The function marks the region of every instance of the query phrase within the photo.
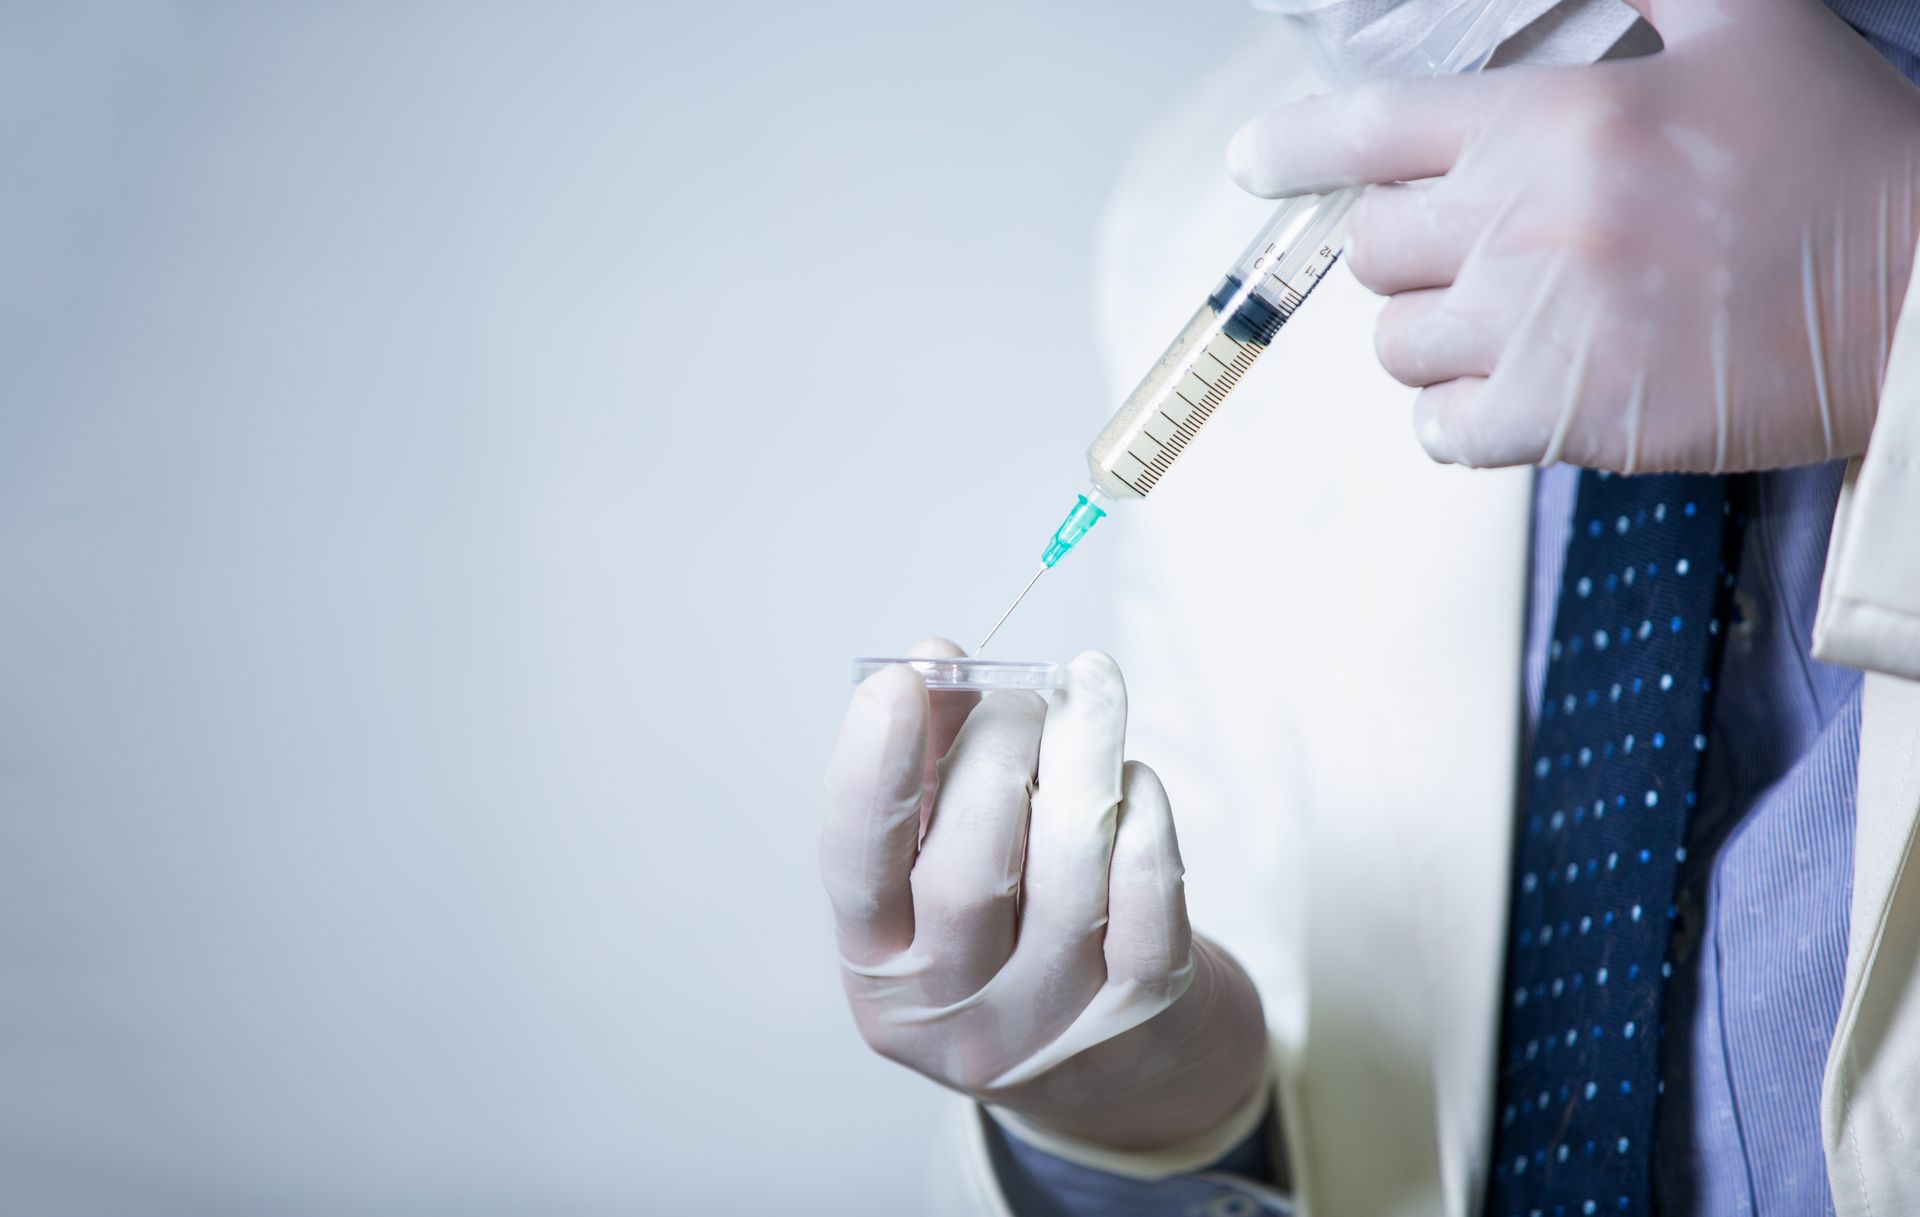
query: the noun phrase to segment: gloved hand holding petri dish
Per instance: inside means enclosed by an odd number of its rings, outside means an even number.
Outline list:
[[[1157,777],[1144,765],[1123,760],[1127,699],[1113,659],[1090,651],[1065,666],[967,659],[954,644],[934,641],[866,676],[853,697],[827,776],[829,808],[821,846],[821,870],[836,917],[844,983],[856,1023],[873,1049],[981,1102],[1027,1137],[1119,1152],[1191,1149],[1197,1166],[1249,1134],[1266,1111],[1266,1029],[1259,999],[1249,978],[1225,951],[1190,932],[1171,808]]]

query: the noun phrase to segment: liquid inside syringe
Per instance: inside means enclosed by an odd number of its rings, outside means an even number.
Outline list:
[[[1344,192],[1330,196],[1300,198],[1285,206],[1249,246],[1090,445],[1087,454],[1090,475],[1097,488],[1116,499],[1145,498],[1331,269],[1340,252],[1339,235],[1354,195]]]
[[[1094,440],[1088,451],[1089,471],[1095,484],[1113,498],[1142,498],[1148,494],[1254,364],[1307,294],[1287,285],[1279,301],[1272,303],[1235,276],[1228,276],[1186,324],[1163,355]]]

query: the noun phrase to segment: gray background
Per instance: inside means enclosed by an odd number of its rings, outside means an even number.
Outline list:
[[[861,1047],[843,1010],[814,858],[822,763],[846,694],[844,660],[942,630],[970,643],[1016,587],[1081,479],[1080,451],[1106,406],[1096,372],[1089,263],[1103,196],[1133,138],[1254,23],[1233,0],[917,5],[871,1],[820,5],[0,4],[0,1214],[912,1212],[938,1094]],[[1097,551],[1045,585],[996,650],[1060,658],[1108,637]]]

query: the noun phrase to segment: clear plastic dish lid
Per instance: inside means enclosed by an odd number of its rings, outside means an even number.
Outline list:
[[[930,690],[985,691],[1013,689],[1046,691],[1060,688],[1060,665],[1052,661],[1030,661],[976,658],[861,657],[852,661],[852,681],[857,684],[884,668],[895,665],[907,665],[920,674]]]

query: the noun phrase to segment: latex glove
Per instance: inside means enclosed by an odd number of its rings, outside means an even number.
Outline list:
[[[1075,659],[1050,704],[1031,692],[929,695],[918,675],[902,665],[874,674],[855,692],[831,765],[820,865],[836,918],[845,987],[858,1028],[874,1050],[962,1093],[1011,1111],[1047,1131],[1118,1151],[1161,1149],[1207,1134],[1249,1104],[1264,1075],[1267,1031],[1251,980],[1223,950],[1191,935],[1183,896],[1183,872],[1167,797],[1151,769],[1122,759],[1127,702],[1121,675],[1111,658],[1091,651]],[[948,642],[915,653],[961,654]]]
[[[1565,461],[1619,471],[1725,471],[1785,466],[1862,453],[1872,429],[1888,346],[1913,263],[1920,95],[1859,36],[1815,0],[1656,0],[1648,13],[1667,49],[1645,58],[1558,69],[1504,69],[1473,76],[1378,83],[1285,106],[1243,127],[1230,148],[1231,170],[1246,189],[1270,197],[1372,183],[1352,213],[1348,263],[1363,285],[1393,297],[1378,322],[1377,351],[1388,372],[1421,391],[1413,409],[1418,439],[1435,459],[1472,465]]]

